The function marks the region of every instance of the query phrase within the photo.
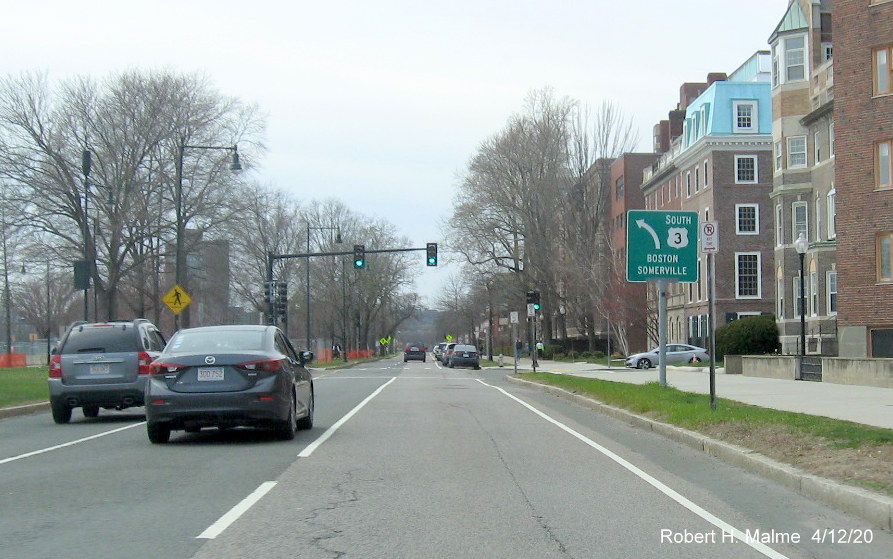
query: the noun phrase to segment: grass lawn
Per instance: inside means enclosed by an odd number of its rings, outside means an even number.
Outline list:
[[[592,396],[600,401],[691,430],[701,430],[707,426],[731,423],[748,426],[778,425],[827,439],[837,448],[856,448],[865,443],[870,444],[893,445],[893,430],[861,425],[847,421],[758,407],[724,399],[718,397],[716,411],[710,410],[710,395],[683,392],[671,387],[663,387],[658,383],[638,385],[546,373],[524,373],[521,378],[560,387],[573,392]]]
[[[8,368],[0,369],[0,407],[44,401],[48,401],[47,372],[47,367],[29,367],[25,368]]]

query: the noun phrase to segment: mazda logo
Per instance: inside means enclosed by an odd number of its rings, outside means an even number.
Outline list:
[[[206,356],[204,360],[206,364],[211,365],[215,363],[215,357],[211,356]]]

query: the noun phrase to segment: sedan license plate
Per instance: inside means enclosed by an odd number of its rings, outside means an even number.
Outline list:
[[[91,364],[89,369],[91,374],[110,374],[110,368],[108,363],[101,363],[99,364]]]
[[[197,373],[197,381],[220,381],[224,380],[224,370],[220,367],[199,367]]]

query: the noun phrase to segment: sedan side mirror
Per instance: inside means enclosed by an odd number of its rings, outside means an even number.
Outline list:
[[[301,351],[299,354],[300,361],[302,365],[308,363],[312,362],[314,358],[314,353],[311,351]]]

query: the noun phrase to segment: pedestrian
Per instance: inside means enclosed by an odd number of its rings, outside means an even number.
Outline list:
[[[519,337],[516,341],[515,346],[515,359],[516,361],[520,360],[523,347],[522,341]]]
[[[336,359],[340,357],[342,349],[340,345],[340,344],[335,343],[332,348],[333,358]]]
[[[543,355],[544,345],[542,341],[540,339],[536,344],[537,356],[542,359]]]

